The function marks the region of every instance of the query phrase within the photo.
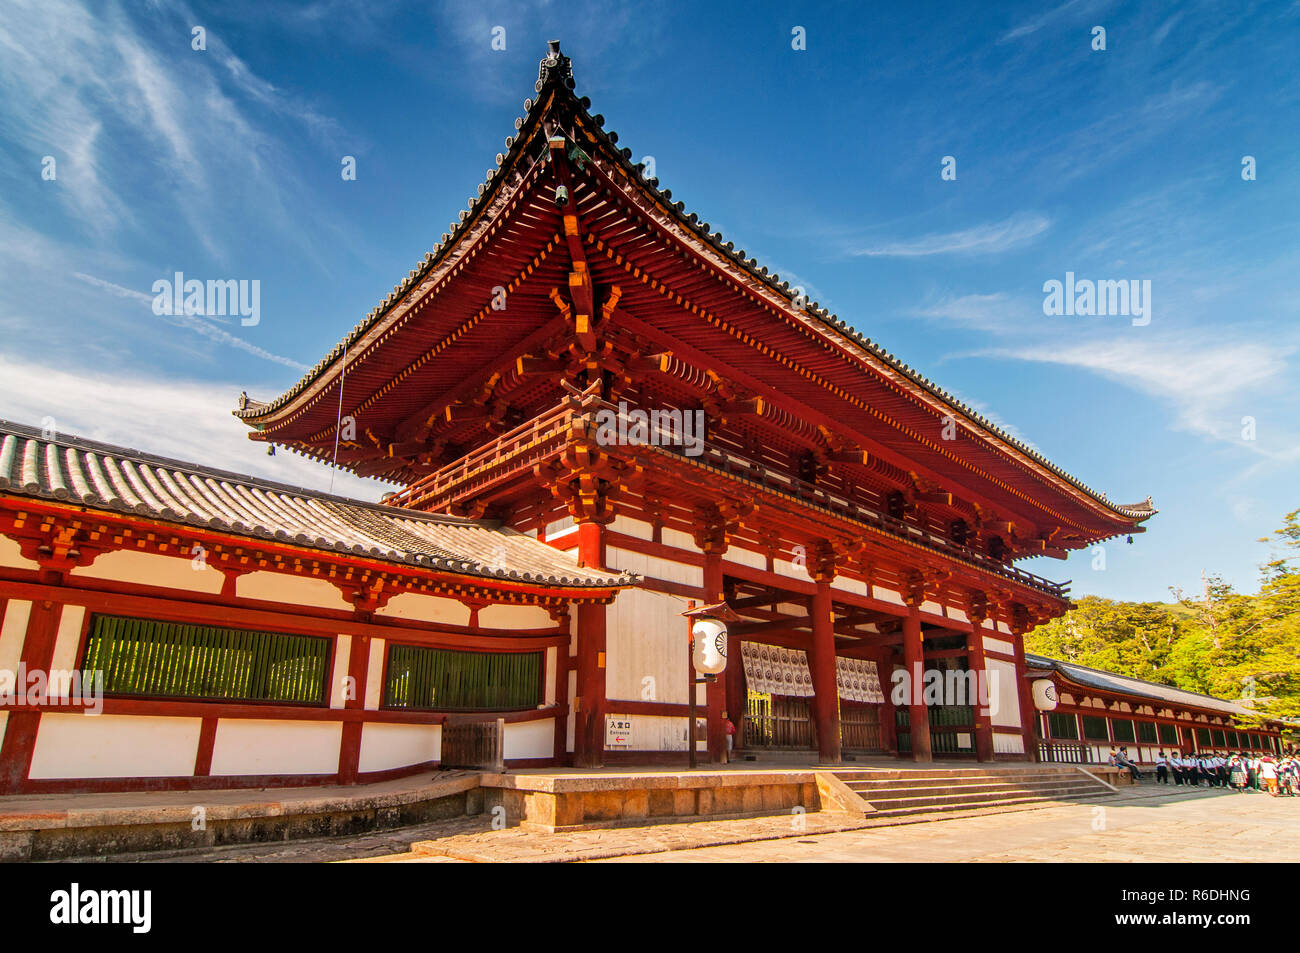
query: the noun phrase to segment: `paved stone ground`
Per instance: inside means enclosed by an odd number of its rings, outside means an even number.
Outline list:
[[[490,814],[348,837],[243,845],[109,858],[152,862],[267,863],[343,861],[401,863],[617,861],[621,862],[845,862],[954,861],[975,862],[1104,861],[1265,861],[1278,859],[1278,847],[1300,837],[1300,799],[1206,789],[1164,788],[1148,783],[1115,796],[1055,804],[1047,808],[971,811],[956,817],[936,815],[858,820],[826,813],[726,821],[706,821],[554,834],[531,833],[517,828],[490,831]]]
[[[1285,860],[1300,831],[1300,799],[1199,789],[1155,796],[1117,797],[1104,802],[1072,804],[1016,814],[943,820],[916,826],[885,828],[611,859],[615,862],[1163,862],[1264,862]]]

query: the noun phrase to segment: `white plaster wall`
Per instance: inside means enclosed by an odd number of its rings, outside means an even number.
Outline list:
[[[380,707],[383,689],[383,675],[386,640],[376,638],[371,640],[369,653],[364,707],[369,710],[376,710]]]
[[[692,535],[666,526],[662,531],[661,536],[662,544],[696,553],[701,552]]]
[[[31,601],[10,599],[5,604],[3,621],[0,625],[0,671],[7,671],[16,674],[21,657],[31,608]]]
[[[325,579],[304,577],[278,572],[259,571],[239,576],[235,582],[236,595],[240,597],[324,608],[349,610],[354,608],[344,597],[340,589]]]
[[[12,568],[31,569],[39,569],[39,564],[22,556],[18,542],[0,534],[0,566]]]
[[[996,682],[990,678],[990,707],[994,709],[990,714],[991,723],[996,726],[1017,727],[1021,725],[1015,668],[1012,663],[999,661],[991,658],[986,660],[986,669],[991,675],[996,672]],[[996,707],[992,702],[996,697]]]
[[[832,588],[865,596],[868,594],[868,587],[865,581],[844,576],[837,576],[832,584]]]
[[[468,626],[470,618],[470,608],[459,601],[420,593],[400,593],[390,599],[386,605],[374,613],[378,617],[385,617],[462,626]]]
[[[806,564],[798,566],[794,565],[792,561],[783,559],[775,559],[773,566],[773,570],[776,574],[788,577],[795,578],[808,582],[811,578],[808,572]]]
[[[224,574],[210,566],[197,570],[190,556],[174,557],[128,550],[119,550],[100,554],[90,566],[72,568],[70,575],[74,578],[92,578],[187,590],[212,594],[219,594],[225,581]]]
[[[679,614],[686,609],[687,600],[667,594],[641,589],[629,589],[621,593],[607,610],[606,687],[607,698],[674,703],[688,703],[686,621]]]
[[[922,611],[928,612],[938,615],[942,614],[943,605],[932,601],[923,601],[921,607]]]
[[[569,714],[566,725],[566,751],[572,753],[575,749],[575,730],[576,720],[573,710],[573,706],[576,695],[577,674],[575,670],[569,669],[568,676],[567,699]]]
[[[698,587],[703,585],[703,568],[680,563],[670,560],[615,547],[607,547],[607,563],[620,570],[633,572],[648,577]]]
[[[211,770],[213,776],[245,775],[334,774],[338,769],[342,730],[342,722],[266,720],[254,719],[218,719]]]
[[[874,586],[872,593],[873,597],[882,601],[892,603],[901,606],[906,604],[898,593],[890,589],[880,586]]]
[[[349,674],[349,667],[352,637],[346,634],[341,634],[336,637],[336,643],[333,667],[333,683],[330,688],[330,709],[344,709],[346,701],[345,694],[346,679]]]
[[[379,771],[440,760],[441,750],[441,726],[435,725],[387,724],[370,722],[363,725],[359,762],[359,772]]]
[[[40,718],[30,774],[31,779],[154,777],[193,776],[202,721],[198,718],[82,714],[44,712]]]
[[[550,758],[554,756],[555,736],[555,726],[554,719],[540,720],[505,724],[503,755],[505,759]]]
[[[970,620],[964,611],[950,607],[948,609],[948,617],[958,622],[969,624]]]
[[[86,613],[85,607],[66,604],[60,609],[60,615],[50,667],[51,672],[70,672],[77,668],[77,656],[82,628]],[[51,697],[68,698],[68,690],[71,686],[70,680],[62,679],[50,679]]]
[[[0,746],[4,745],[3,744],[8,715],[8,711],[4,710],[0,710]]]
[[[996,630],[1005,634],[1010,635],[1011,631],[1008,625],[1004,622],[996,622]]]
[[[558,664],[558,647],[552,646],[547,649],[545,655],[544,686],[544,703],[547,707],[557,704],[556,693],[556,683],[555,676]]]
[[[512,629],[533,629],[554,627],[555,623],[545,608],[535,606],[513,605],[490,605],[479,610],[478,619],[479,625],[490,628]]]
[[[619,514],[610,525],[610,530],[626,535],[648,540],[653,539],[653,527],[650,523],[625,516]]]
[[[1011,754],[1009,753],[1024,754],[1024,746],[1023,737],[1018,735],[995,733],[993,736],[995,753]]]
[[[991,651],[1010,656],[1014,656],[1014,644],[1003,640],[992,638],[985,634],[984,639],[984,646],[987,651]]]
[[[723,560],[762,570],[766,570],[766,554],[736,547],[730,547],[723,555]]]

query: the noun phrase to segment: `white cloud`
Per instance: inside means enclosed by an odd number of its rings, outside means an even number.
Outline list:
[[[853,256],[881,257],[916,257],[944,254],[992,254],[1004,252],[1027,243],[1048,230],[1052,224],[1049,218],[1035,214],[1019,214],[997,223],[982,225],[954,232],[933,234],[908,241],[898,241],[849,251]]]
[[[1242,441],[1240,421],[1243,407],[1263,406],[1279,400],[1279,389],[1285,382],[1288,358],[1297,348],[1277,342],[1226,340],[1221,337],[1144,338],[1135,334],[1062,346],[1036,345],[987,350],[982,355],[1081,368],[1103,375],[1170,404],[1176,412],[1176,427],[1227,442],[1270,457],[1289,457],[1295,454],[1258,441]]]
[[[248,427],[230,414],[240,389],[237,385],[83,372],[0,356],[0,418],[39,427],[50,416],[58,432],[131,448],[205,466],[324,491],[330,490],[331,468],[285,451],[269,457],[264,446],[248,440]],[[333,474],[333,492],[373,502],[389,487],[339,471]]]

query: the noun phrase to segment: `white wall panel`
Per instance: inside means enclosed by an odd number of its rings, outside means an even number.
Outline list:
[[[607,609],[606,676],[607,698],[672,703],[688,703],[686,621],[680,614],[687,607],[687,600],[667,594],[641,589],[630,589],[621,593]]]
[[[990,707],[995,709],[990,714],[991,723],[996,726],[1017,727],[1021,725],[1015,668],[1013,664],[989,658],[986,662],[986,670],[990,675],[989,693],[990,697]]]
[[[539,720],[506,724],[503,750],[505,759],[551,758],[554,754],[555,738],[555,728],[554,719]]]
[[[165,777],[193,775],[202,723],[200,718],[164,717],[44,712],[40,719],[30,775],[31,779]]]
[[[440,760],[441,736],[441,727],[437,725],[422,725],[392,724],[369,722],[364,724],[360,748],[359,771],[365,773],[421,764]]]
[[[338,769],[342,729],[342,722],[227,719],[218,720],[211,770],[213,776],[247,775],[334,774]]]
[[[202,562],[204,568],[196,569],[191,556],[171,556],[127,550],[120,550],[100,554],[90,566],[72,568],[70,575],[74,578],[93,578],[215,594],[219,594],[226,580],[223,573]]]

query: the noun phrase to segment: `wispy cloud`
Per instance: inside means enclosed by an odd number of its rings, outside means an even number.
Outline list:
[[[1074,16],[1093,12],[1109,5],[1103,0],[1068,0],[1068,2],[1039,14],[1005,33],[1000,39],[1002,43],[1014,41],[1036,33],[1045,28]]]
[[[301,371],[308,371],[308,365],[268,351],[213,324],[213,319],[200,315],[175,314],[166,316],[166,319],[177,325],[189,328],[212,340],[244,351],[260,358]],[[90,285],[104,290],[118,297],[130,299],[152,307],[154,300],[153,296],[77,271],[75,277]]]
[[[268,457],[264,447],[247,439],[247,428],[230,413],[241,387],[224,383],[201,383],[187,380],[86,372],[0,356],[0,418],[37,426],[49,416],[58,431],[188,461],[319,490],[329,490],[331,469],[287,452]],[[373,502],[388,488],[379,483],[340,472],[334,473],[334,492]]]
[[[1000,222],[976,226],[959,231],[929,235],[910,240],[897,241],[851,250],[850,255],[872,257],[917,257],[947,254],[998,254],[1029,243],[1051,227],[1051,220],[1039,214],[1017,214]]]
[[[1163,338],[1114,337],[1061,346],[1037,344],[1028,346],[988,349],[979,355],[1080,368],[1097,373],[1168,403],[1175,410],[1175,427],[1238,445],[1267,457],[1294,460],[1298,450],[1266,441],[1242,441],[1241,416],[1278,398],[1287,375],[1288,359],[1298,348],[1286,343],[1229,339],[1219,336],[1182,335]]]

